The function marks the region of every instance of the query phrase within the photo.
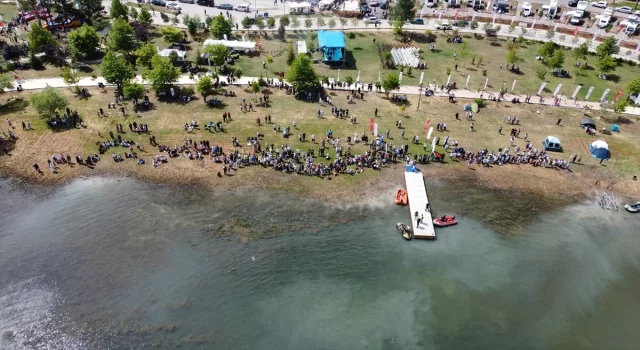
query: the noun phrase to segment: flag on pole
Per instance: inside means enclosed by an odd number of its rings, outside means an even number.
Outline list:
[[[594,86],[591,86],[588,91],[586,95],[585,100],[588,100],[594,89]]]
[[[376,123],[374,124],[374,128],[373,132],[374,136],[378,136],[378,124]]]
[[[469,81],[470,79],[470,75],[468,75],[467,78],[465,88],[468,88]]]
[[[562,86],[562,84],[558,84],[558,85],[553,94],[553,96],[557,96]]]
[[[575,99],[578,93],[582,86],[580,85],[578,86],[577,86],[573,93],[571,97],[573,99]]]
[[[543,82],[540,87],[538,91],[537,95],[541,95],[542,92],[547,83],[545,82]]]
[[[622,90],[619,90],[614,99],[614,103],[615,101],[616,103],[621,96],[624,90],[620,89]]]
[[[425,123],[424,127],[424,131],[427,131],[431,122],[429,118]]]
[[[483,91],[486,90],[488,83],[488,78],[487,78],[485,83],[484,86]]]
[[[610,90],[608,87],[603,93],[600,100],[602,102],[604,102],[607,95],[610,91]]]
[[[370,130],[372,133],[374,129],[374,125],[375,123],[374,118],[370,118]]]
[[[516,82],[516,80],[514,80],[511,88],[511,92],[513,92],[515,88]]]

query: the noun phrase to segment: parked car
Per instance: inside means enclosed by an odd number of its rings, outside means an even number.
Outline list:
[[[570,23],[574,25],[579,25],[582,21],[582,16],[583,12],[581,11],[576,11],[570,20]]]
[[[366,20],[367,23],[380,23],[380,20],[375,16],[369,16]]]
[[[178,3],[174,2],[171,2],[166,5],[166,6],[168,9],[172,9],[177,11],[181,11],[181,8]]]
[[[241,12],[249,12],[250,10],[250,6],[247,4],[242,4],[235,7],[235,10]]]
[[[221,4],[216,7],[222,10],[233,10],[233,5],[229,4]]]
[[[426,6],[430,8],[436,7],[437,5],[437,0],[427,0],[426,2]]]
[[[567,78],[570,76],[568,71],[567,71],[563,69],[555,69],[551,71],[552,75],[562,78]]]
[[[418,19],[414,19],[410,21],[411,24],[424,25],[425,23],[423,19],[421,18],[416,18]]]
[[[622,13],[628,14],[632,14],[633,13],[633,9],[631,7],[627,6],[623,6],[615,9],[615,11]]]
[[[576,7],[578,3],[578,0],[569,0],[568,5],[568,6],[572,7]]]
[[[166,2],[163,0],[151,0],[151,4],[153,5],[165,7],[166,6]]]
[[[447,20],[443,21],[439,24],[437,24],[436,29],[440,29],[445,30],[452,29],[452,26]]]
[[[592,3],[592,6],[595,7],[599,8],[603,8],[603,9],[607,7],[608,3],[605,1],[599,1],[595,3]]]
[[[195,0],[178,0],[178,2],[190,4],[194,4],[195,2]]]
[[[213,0],[197,0],[196,3],[198,5],[202,6],[213,7],[215,3],[214,2]]]
[[[611,19],[611,16],[601,16],[598,21],[597,26],[597,27],[602,28],[604,28],[608,26]]]

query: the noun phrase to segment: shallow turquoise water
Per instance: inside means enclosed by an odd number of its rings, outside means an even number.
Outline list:
[[[407,209],[368,203],[347,207],[334,207],[280,193],[261,191],[213,191],[152,185],[125,179],[92,178],[53,189],[19,189],[3,182],[0,194],[0,349],[138,349],[143,347],[205,349],[638,349],[640,334],[640,216],[608,212],[586,203],[539,216],[521,234],[511,237],[497,234],[471,218],[461,217],[460,225],[438,231],[438,241],[403,241],[393,227],[397,221],[408,221]],[[243,244],[233,236],[221,238],[211,235],[225,221],[278,235]],[[445,212],[456,206],[443,199],[434,201],[434,209]]]

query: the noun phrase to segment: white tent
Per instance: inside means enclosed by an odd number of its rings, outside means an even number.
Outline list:
[[[305,54],[307,53],[307,49],[306,42],[304,41],[298,41],[297,44],[297,50],[298,54]]]
[[[312,6],[310,3],[306,2],[301,2],[299,3],[289,3],[289,13],[292,14],[298,14],[309,13]]]
[[[158,53],[161,57],[169,57],[172,52],[176,52],[178,56],[183,61],[186,55],[186,51],[182,51],[175,49],[166,49],[160,50],[159,47],[157,47]]]
[[[255,50],[256,44],[257,43],[249,41],[227,40],[222,40],[206,39],[203,44],[203,49],[207,46],[212,45],[221,44],[233,50]]]

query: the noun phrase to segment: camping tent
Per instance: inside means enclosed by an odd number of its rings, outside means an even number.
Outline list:
[[[610,130],[614,132],[620,132],[620,129],[618,125],[616,124],[611,124],[610,126]]]
[[[594,120],[590,118],[583,118],[581,122],[581,127],[584,128],[589,128],[596,129],[596,126]]]
[[[608,160],[611,156],[608,145],[605,141],[601,140],[598,140],[591,143],[590,148],[590,152],[593,157],[597,159],[604,160]]]
[[[554,136],[547,136],[543,142],[542,141],[543,146],[546,151],[556,151],[561,152],[562,150],[562,146],[559,138]]]

